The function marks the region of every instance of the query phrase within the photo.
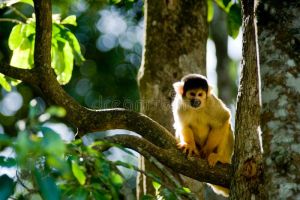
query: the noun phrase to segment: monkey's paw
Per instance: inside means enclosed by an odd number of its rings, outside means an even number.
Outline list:
[[[211,153],[208,157],[208,163],[210,167],[214,167],[219,160],[219,155],[215,153]]]
[[[187,154],[188,156],[189,157],[193,155],[199,155],[199,153],[195,145],[192,145],[185,142],[181,142],[177,144],[177,146],[178,148],[183,150],[183,153]]]

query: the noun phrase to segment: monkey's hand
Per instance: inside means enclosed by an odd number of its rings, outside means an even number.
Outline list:
[[[189,144],[185,142],[179,142],[177,145],[178,148],[183,150],[184,153],[188,155],[188,157],[190,157],[194,155],[199,155],[199,153],[197,149],[195,144]]]
[[[219,155],[215,153],[210,153],[212,154],[209,154],[207,161],[208,159],[208,163],[210,167],[214,167],[219,160],[220,162],[220,156]]]

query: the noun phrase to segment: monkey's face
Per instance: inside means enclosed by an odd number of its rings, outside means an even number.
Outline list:
[[[207,98],[210,94],[210,87],[205,77],[201,75],[197,74],[190,74],[182,78],[182,80],[173,84],[174,89],[183,104],[189,108],[195,109],[199,109],[205,106],[205,105]]]
[[[199,109],[199,108],[203,107],[206,101],[207,94],[205,90],[198,88],[200,89],[191,89],[187,91],[186,92],[184,96],[183,94],[183,99],[186,105],[187,105],[195,109]]]

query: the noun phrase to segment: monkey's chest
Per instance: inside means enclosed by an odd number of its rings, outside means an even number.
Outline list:
[[[210,127],[208,123],[205,119],[201,118],[196,118],[192,120],[191,119],[190,126],[193,132],[195,140],[198,145],[203,146],[205,142],[207,139],[210,129]]]

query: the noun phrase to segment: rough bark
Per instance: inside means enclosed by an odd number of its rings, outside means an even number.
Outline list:
[[[281,1],[261,0],[257,10],[258,24],[258,39],[260,58],[260,65],[262,104],[261,119],[264,155],[266,199],[300,199],[300,144],[300,114],[300,47],[300,2],[295,0],[285,1]]]
[[[174,94],[172,86],[174,82],[180,80],[185,75],[191,73],[200,73],[205,74],[206,58],[206,43],[208,34],[207,13],[207,6],[205,0],[180,1],[178,0],[154,1],[145,1],[145,8],[146,34],[143,61],[140,71],[139,78],[139,85],[141,98],[142,102],[141,109],[143,113],[157,121],[173,133],[174,129],[172,128],[173,120],[171,109],[171,104]],[[139,185],[138,190],[138,197],[146,193],[150,194],[154,194],[154,189],[152,185],[152,180],[141,174],[138,178]],[[140,165],[147,171],[153,171],[163,176],[158,170],[142,158]],[[192,183],[188,186],[193,186],[192,191],[197,192],[202,191],[202,187],[200,183]]]
[[[127,135],[122,137],[118,136],[114,136],[106,139],[118,143],[142,153],[145,157],[149,158],[153,155],[159,161],[165,165],[172,168],[175,172],[184,174],[197,180],[225,186],[229,185],[230,166],[218,164],[214,169],[209,169],[207,162],[200,159],[187,160],[181,151],[177,150],[175,140],[171,133],[165,128],[150,118],[140,113],[118,108],[114,109],[94,110],[83,107],[66,93],[58,83],[54,72],[51,66],[50,54],[51,34],[51,0],[46,0],[42,1],[36,0],[34,2],[36,13],[37,27],[35,42],[36,46],[34,60],[35,58],[35,67],[31,70],[27,70],[17,69],[2,63],[0,65],[0,72],[13,78],[16,78],[28,83],[32,84],[40,89],[49,104],[60,106],[65,108],[67,112],[66,120],[79,130],[78,136],[82,136],[87,132],[91,132],[103,130],[120,129],[130,130],[139,134],[143,138],[132,138]],[[190,170],[194,168],[199,170]],[[132,142],[136,140],[136,144]]]
[[[254,18],[254,2],[251,0],[242,0],[243,24],[242,23],[243,31],[243,56],[242,69],[238,97],[236,117],[235,136],[236,137],[235,144],[235,151],[233,159],[233,170],[234,172],[231,184],[231,199],[263,199],[261,195],[261,191],[262,182],[261,178],[262,172],[262,154],[260,146],[259,133],[259,124],[260,126],[259,117],[260,113],[259,92],[259,78],[256,48],[257,48],[256,41],[256,28]]]

